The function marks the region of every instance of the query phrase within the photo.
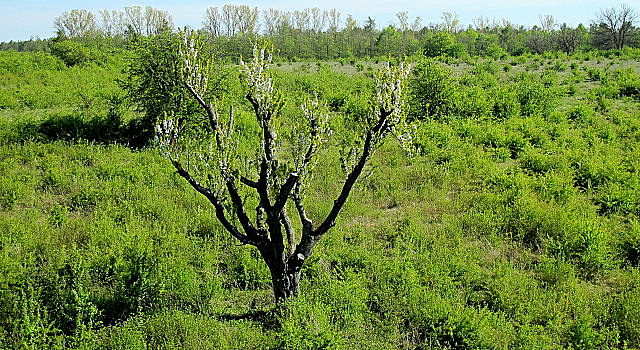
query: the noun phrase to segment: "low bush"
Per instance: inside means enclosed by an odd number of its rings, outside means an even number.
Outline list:
[[[106,56],[100,51],[96,49],[87,47],[80,43],[72,40],[63,40],[54,43],[50,49],[52,55],[60,59],[69,67],[82,64],[93,63],[103,64],[106,60]]]

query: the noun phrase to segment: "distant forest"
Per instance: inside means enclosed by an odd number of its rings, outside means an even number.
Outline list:
[[[201,31],[207,34],[221,56],[232,59],[241,55],[250,56],[251,42],[266,40],[272,43],[278,51],[278,59],[291,61],[315,59],[322,60],[409,56],[420,53],[430,57],[445,56],[461,58],[471,56],[499,58],[507,55],[540,54],[547,52],[564,52],[568,54],[578,51],[621,49],[640,45],[640,31],[637,26],[638,14],[634,8],[623,5],[600,10],[583,24],[572,27],[550,15],[541,15],[539,24],[529,27],[515,24],[506,19],[494,19],[482,16],[474,19],[471,24],[462,24],[455,13],[444,12],[439,23],[424,24],[421,17],[410,18],[407,11],[398,11],[394,25],[380,27],[371,16],[360,24],[349,14],[345,15],[334,9],[324,10],[317,8],[289,11],[270,9],[262,10],[244,5],[225,5],[221,7],[209,7],[203,15]],[[152,36],[175,29],[170,13],[150,7],[132,6],[119,10],[100,10],[98,15],[86,10],[73,10],[60,14],[53,23],[57,31],[55,38],[0,43],[0,50],[33,51],[48,51],[55,43],[69,39],[88,47],[100,47],[123,48],[140,37]]]

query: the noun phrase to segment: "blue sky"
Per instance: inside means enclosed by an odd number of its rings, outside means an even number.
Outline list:
[[[350,13],[360,24],[369,16],[374,18],[379,27],[395,23],[395,14],[399,11],[409,11],[410,22],[417,16],[422,17],[423,24],[438,23],[443,11],[456,13],[464,25],[470,24],[472,19],[482,16],[499,19],[505,18],[516,24],[531,26],[539,23],[539,15],[553,15],[558,21],[574,25],[580,23],[589,24],[598,10],[619,5],[622,1],[599,0],[482,0],[478,1],[464,0],[431,0],[427,1],[413,0],[362,0],[340,1],[333,0],[319,1],[281,1],[277,0],[257,1],[204,1],[200,0],[168,1],[159,0],[140,2],[116,0],[106,1],[50,0],[0,0],[0,41],[25,40],[31,37],[47,38],[54,36],[53,19],[63,12],[75,9],[85,9],[93,11],[97,15],[99,9],[122,9],[126,6],[141,5],[169,11],[173,16],[175,24],[179,26],[189,25],[193,27],[200,27],[206,8],[210,6],[222,6],[226,4],[244,4],[264,9],[271,8],[291,10],[313,7],[328,9],[336,8],[343,14],[343,18]],[[623,1],[640,13],[640,0]]]

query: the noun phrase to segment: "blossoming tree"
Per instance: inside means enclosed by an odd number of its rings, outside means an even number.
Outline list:
[[[203,44],[194,33],[184,32],[179,54],[182,60],[181,81],[206,115],[206,122],[198,125],[168,111],[156,128],[161,150],[184,179],[198,192],[205,196],[214,207],[216,216],[226,231],[241,243],[256,246],[270,271],[275,299],[280,302],[298,294],[302,266],[312,253],[314,246],[334,225],[366,163],[376,148],[387,135],[404,125],[402,89],[410,68],[403,64],[392,66],[388,64],[377,74],[372,112],[362,124],[361,137],[352,149],[353,159],[347,166],[345,178],[329,212],[318,222],[313,222],[305,209],[305,190],[310,184],[318,150],[325,144],[331,135],[328,110],[316,99],[309,100],[301,106],[302,122],[294,127],[293,156],[282,157],[274,122],[282,113],[285,98],[278,92],[268,69],[272,57],[266,48],[254,47],[252,60],[241,63],[243,82],[247,90],[246,98],[251,106],[260,130],[260,146],[251,159],[243,159],[238,150],[240,138],[234,130],[233,109],[222,117],[215,99],[207,97],[208,80],[213,64],[211,60],[203,58]],[[254,194],[252,201],[242,194],[248,190]],[[292,223],[294,218],[299,221],[299,226]],[[295,210],[293,217],[286,209]],[[257,207],[249,210],[249,202]]]

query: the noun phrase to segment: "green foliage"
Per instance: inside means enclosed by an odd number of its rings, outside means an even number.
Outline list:
[[[50,50],[52,55],[59,58],[69,67],[82,64],[95,63],[103,63],[106,58],[104,54],[96,49],[87,47],[81,43],[73,40],[62,40],[52,44]]]
[[[545,116],[552,112],[557,105],[558,97],[554,79],[547,80],[544,75],[539,76],[537,75],[523,74],[516,77],[516,84],[515,88],[517,92],[520,105],[520,111],[523,116]]]
[[[410,107],[409,114],[413,119],[419,119],[432,118],[436,120],[444,120],[452,118],[457,107],[459,91],[453,72],[435,61],[431,59],[423,59],[414,65],[409,82],[409,98],[408,103]]]
[[[499,45],[495,43],[491,43],[487,48],[486,51],[486,55],[494,59],[500,59],[505,58],[508,54],[506,50],[504,49]]]
[[[482,62],[477,64],[472,71],[458,79],[453,71],[429,59],[423,59],[416,63],[409,85],[411,90],[409,101],[411,117],[418,119],[431,118],[438,120],[461,118],[483,119],[488,118],[503,120],[520,116],[535,117],[547,116],[554,110],[558,103],[559,93],[556,76],[552,73],[538,74],[520,73],[511,77],[515,82],[510,86],[503,85],[497,75],[500,71],[499,65],[488,62]]]
[[[492,113],[493,117],[498,120],[504,120],[520,116],[521,105],[518,96],[518,92],[506,86],[498,86],[492,90],[494,100]]]
[[[2,51],[0,54],[0,69],[4,75],[13,74],[26,74],[31,71],[43,70],[56,71],[63,69],[64,66],[60,60],[49,54],[42,52],[32,53],[26,54],[13,51]]]
[[[610,59],[594,52],[535,62],[552,71],[520,73],[537,58],[529,55],[508,59],[511,69],[480,59],[454,63],[417,62],[414,86],[430,93],[440,107],[432,109],[427,98],[409,109],[420,120],[411,138],[420,152],[409,160],[395,139],[382,143],[365,172],[374,174],[357,185],[342,217],[304,267],[301,297],[289,301],[287,313],[273,313],[269,273],[254,249],[237,246],[216,221],[208,203],[191,192],[154,148],[134,151],[112,141],[128,142],[129,122],[134,117],[114,80],[121,79],[122,55],[115,54],[104,67],[86,63],[71,68],[49,53],[0,52],[0,105],[0,313],[0,348],[200,349],[219,348],[295,349],[334,348],[630,349],[639,347],[640,263],[639,131],[638,108],[634,93],[637,63],[619,56],[604,80],[587,81],[583,66],[605,70]],[[364,72],[332,62],[309,65],[306,72],[284,63],[272,75],[289,99],[283,108],[282,124],[296,123],[298,105],[314,94],[327,103],[335,138],[352,139],[350,124],[365,121],[373,82],[363,61]],[[344,175],[339,169],[340,141],[326,144],[315,171],[318,182],[309,188],[309,215],[314,219],[325,215]],[[235,131],[239,138],[238,153],[254,149],[258,130],[238,85],[227,79],[218,100],[224,113],[235,103]],[[555,70],[559,62],[568,64],[572,71]],[[559,96],[573,83],[575,94]],[[278,124],[278,134],[285,143],[288,136]]]
[[[640,305],[640,289],[637,284],[631,284],[626,289],[616,300],[613,313],[615,318],[616,319],[620,320],[620,337],[622,339],[622,344],[628,347],[636,347],[640,346],[640,328],[638,325],[639,317],[636,311]]]
[[[397,52],[397,48],[401,45],[403,38],[402,33],[392,26],[388,26],[381,31],[376,41],[376,50],[378,55],[383,56],[391,56]]]
[[[628,230],[622,236],[620,242],[620,250],[625,263],[636,267],[640,266],[640,224],[637,222],[632,222]]]
[[[128,97],[144,115],[137,122],[138,134],[133,144],[144,145],[151,141],[157,121],[165,117],[166,110],[186,118],[194,117],[198,111],[198,105],[190,96],[185,86],[180,81],[183,63],[179,56],[178,50],[181,39],[178,34],[165,31],[158,35],[150,37],[142,37],[134,44],[133,53],[127,65],[126,70],[127,79],[121,81],[121,86],[126,92]]]
[[[453,57],[461,57],[464,53],[465,50],[463,46],[456,41],[454,35],[447,32],[438,31],[430,34],[423,39],[422,46],[423,54],[428,57],[448,56]]]
[[[58,108],[97,109],[105,106],[109,97],[119,93],[115,81],[120,75],[120,67],[114,64],[109,64],[102,66],[92,65],[66,68],[62,61],[48,53],[34,53],[10,52],[0,52],[0,72],[3,76],[3,83],[0,87],[0,96],[7,96],[6,100],[0,98],[0,109],[47,109]]]
[[[640,98],[640,77],[631,69],[624,70],[615,71],[613,80],[617,87],[620,96],[631,97],[638,99]]]

